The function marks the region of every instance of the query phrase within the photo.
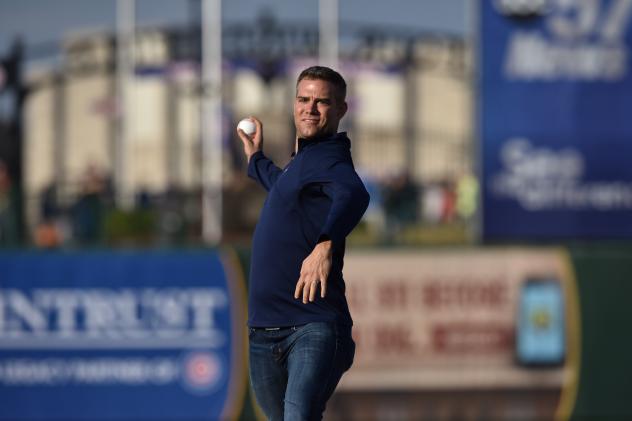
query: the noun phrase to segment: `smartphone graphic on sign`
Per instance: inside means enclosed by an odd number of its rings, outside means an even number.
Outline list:
[[[554,278],[538,278],[536,279],[528,279],[522,286],[520,292],[516,334],[516,356],[519,364],[530,366],[558,366],[564,363],[566,351],[566,341],[564,313],[564,301],[562,288],[559,281]]]

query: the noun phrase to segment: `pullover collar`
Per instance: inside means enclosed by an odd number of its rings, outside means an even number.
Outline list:
[[[342,142],[350,148],[350,142],[347,136],[347,132],[340,132],[333,135],[329,136],[322,137],[310,139],[298,138],[298,154],[306,147],[314,144],[331,141]],[[294,157],[296,154],[296,152],[292,152],[291,156]]]

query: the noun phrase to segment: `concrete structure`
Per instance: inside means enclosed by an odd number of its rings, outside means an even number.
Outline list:
[[[349,82],[349,113],[342,127],[350,132],[357,167],[363,174],[379,179],[406,171],[420,184],[456,178],[472,169],[472,88],[468,46],[459,41],[436,38],[420,38],[415,44],[408,64],[402,64],[400,46],[390,43],[373,48],[370,59],[342,58],[339,66]],[[32,90],[26,105],[24,166],[29,226],[33,227],[39,219],[39,196],[48,185],[56,184],[62,202],[70,203],[80,191],[83,178],[91,168],[110,178],[115,167],[115,124],[118,111],[113,68],[115,47],[110,34],[94,33],[74,36],[65,41],[62,67],[31,72],[28,78]],[[126,160],[129,191],[160,193],[171,187],[190,191],[200,188],[200,116],[199,67],[194,61],[176,60],[170,57],[169,40],[165,32],[154,29],[140,29],[136,38],[136,73],[131,94],[132,111],[131,130]],[[287,162],[293,146],[291,112],[296,74],[304,66],[315,63],[315,57],[297,57],[287,61],[285,76],[273,78],[267,83],[250,67],[227,61],[222,93],[225,107],[224,138],[224,182],[229,185],[240,170],[241,148],[234,135],[234,123],[244,116],[255,115],[264,120],[266,153],[282,165]]]

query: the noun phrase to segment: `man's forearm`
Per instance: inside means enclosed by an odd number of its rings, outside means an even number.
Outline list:
[[[260,183],[265,189],[269,191],[282,171],[269,159],[263,155],[263,152],[259,150],[250,156],[248,167],[248,175]]]

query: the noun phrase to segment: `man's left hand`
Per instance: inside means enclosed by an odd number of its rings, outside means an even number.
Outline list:
[[[300,273],[300,277],[297,283],[295,291],[294,298],[297,299],[301,297],[304,304],[308,302],[313,302],[316,296],[318,285],[320,282],[321,298],[325,298],[327,282],[332,263],[332,245],[331,240],[319,242],[307,258],[303,261]]]

